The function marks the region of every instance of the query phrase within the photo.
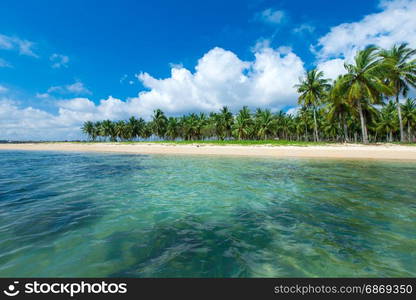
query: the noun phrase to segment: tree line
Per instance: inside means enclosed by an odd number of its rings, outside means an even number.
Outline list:
[[[298,141],[326,141],[349,142],[414,142],[416,125],[416,99],[407,98],[402,104],[399,97],[407,97],[410,89],[416,88],[416,51],[405,44],[395,45],[390,49],[382,49],[370,46],[358,52],[352,63],[345,63],[345,73],[332,81],[324,77],[324,73],[315,69],[308,71],[295,87],[299,93],[298,102],[300,107],[297,113],[293,115],[281,111],[273,112],[269,109],[257,109],[252,111],[245,105],[235,115],[225,106],[218,112],[206,113],[192,113],[179,117],[168,117],[159,109],[155,110],[151,120],[147,122],[142,118],[132,117],[128,120],[113,121],[109,120],[94,122],[88,121],[83,124],[82,131],[93,141],[100,140],[121,141],[125,140],[148,139],[153,136],[165,140],[195,140],[218,139],[258,140],[279,139]]]

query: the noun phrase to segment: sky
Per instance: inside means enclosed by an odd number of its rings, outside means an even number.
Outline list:
[[[295,113],[297,108],[297,95],[294,86],[308,69],[317,68],[333,79],[344,72],[343,64],[352,60],[357,50],[371,44],[388,48],[397,43],[405,42],[416,48],[416,0],[316,1],[220,0],[200,1],[166,0],[138,1],[116,0],[89,1],[2,0],[0,4],[0,140],[69,140],[85,138],[79,129],[83,122],[107,119],[116,120],[126,119],[133,115],[149,120],[154,109],[160,108],[169,116],[178,116],[191,112],[208,112],[218,110],[225,105],[235,112],[245,105]]]

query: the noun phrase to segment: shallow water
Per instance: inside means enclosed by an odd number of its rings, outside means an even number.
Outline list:
[[[401,162],[244,158],[182,156],[0,151],[0,277],[56,276],[61,277],[261,277],[416,276],[416,163]]]

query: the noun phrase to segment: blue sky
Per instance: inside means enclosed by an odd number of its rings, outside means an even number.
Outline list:
[[[0,129],[0,138],[41,139],[79,138],[79,125],[87,119],[113,118],[121,119],[133,114],[149,118],[152,110],[158,106],[172,116],[192,111],[209,111],[226,104],[235,110],[242,105],[268,107],[274,110],[296,108],[296,98],[292,86],[305,70],[317,66],[332,77],[342,72],[343,61],[351,59],[356,50],[371,42],[385,47],[400,41],[415,42],[414,10],[416,1],[408,0],[386,1],[268,1],[264,0],[216,1],[75,1],[5,1],[0,2],[0,116],[7,125]],[[21,116],[27,116],[35,129],[23,129],[25,122]]]

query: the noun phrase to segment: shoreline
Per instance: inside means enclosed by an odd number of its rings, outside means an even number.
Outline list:
[[[409,160],[416,161],[416,146],[392,145],[373,145],[341,144],[313,146],[288,146],[252,145],[243,146],[239,145],[188,144],[184,145],[176,144],[169,144],[137,143],[133,144],[111,143],[74,143],[66,142],[64,143],[46,143],[0,144],[0,150],[54,151],[96,152],[102,152],[148,154],[199,155],[232,156],[269,157],[283,158],[286,157],[312,158],[363,159],[390,160]]]

